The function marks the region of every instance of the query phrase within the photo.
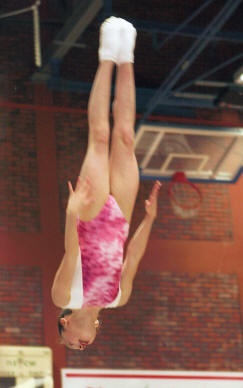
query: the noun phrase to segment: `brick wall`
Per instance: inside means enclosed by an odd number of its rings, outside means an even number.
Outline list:
[[[32,232],[40,230],[39,207],[38,179],[37,162],[36,135],[35,130],[35,116],[33,112],[29,110],[13,109],[6,109],[0,108],[0,189],[0,230],[25,231]]]
[[[36,139],[35,124],[35,115],[32,110],[18,108],[12,109],[9,107],[0,107],[0,189],[0,229],[3,230],[35,232],[40,230],[39,207]],[[20,26],[10,22],[1,24],[0,49],[0,70],[1,74],[0,83],[0,99],[5,102],[9,100],[13,102],[29,104],[33,103],[34,90],[29,80],[29,77],[34,68],[33,64],[32,25],[28,24]],[[18,4],[17,10],[21,8],[21,4]],[[4,9],[7,13],[8,8]]]
[[[0,264],[0,292],[1,308],[0,331],[0,343],[8,345],[20,345],[39,346],[44,345],[44,337],[42,287],[42,274],[40,268],[36,267],[16,266],[6,265]]]
[[[219,370],[242,370],[243,365],[242,356],[243,347],[241,322],[239,306],[239,290],[236,276],[225,274],[198,274],[158,273],[147,271],[139,274],[136,279],[133,293],[128,305],[115,311],[110,309],[101,313],[101,328],[94,345],[82,353],[67,350],[67,363],[68,367],[152,369]]]
[[[60,204],[60,217],[62,230],[64,230],[65,216],[65,210],[68,193],[68,188],[67,183],[70,179],[74,187],[75,185],[85,153],[87,145],[87,135],[88,131],[86,115],[82,114],[76,114],[74,115],[66,113],[56,113],[55,118],[56,139],[57,145],[57,160],[58,180]]]

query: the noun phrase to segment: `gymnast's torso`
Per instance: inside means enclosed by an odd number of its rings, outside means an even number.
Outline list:
[[[124,217],[120,208],[113,196],[110,194],[107,200],[100,212],[95,218],[88,222],[84,222],[78,219],[77,224],[77,228],[80,252],[77,262],[76,268],[72,283],[71,298],[68,304],[65,308],[80,308],[85,306],[116,307],[119,303],[121,293],[120,286],[120,282],[123,260],[123,253],[124,245],[128,235],[129,229],[129,225]]]

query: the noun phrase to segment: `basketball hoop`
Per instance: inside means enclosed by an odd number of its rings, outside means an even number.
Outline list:
[[[190,218],[195,216],[198,214],[202,200],[202,195],[200,191],[196,185],[189,181],[188,181],[184,172],[176,172],[172,177],[172,181],[170,182],[169,189],[169,196],[172,208],[173,208],[174,214],[181,218]]]

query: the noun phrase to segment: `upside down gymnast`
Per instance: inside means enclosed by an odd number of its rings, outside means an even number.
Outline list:
[[[100,310],[110,307],[120,307],[127,303],[132,291],[133,281],[140,261],[145,251],[153,223],[157,213],[157,200],[160,184],[157,180],[153,187],[149,199],[145,201],[145,217],[128,243],[125,255],[123,248],[129,233],[129,226],[139,186],[139,174],[134,149],[135,93],[133,65],[136,31],[132,24],[120,18],[111,17],[102,24],[100,29],[99,64],[95,77],[88,104],[88,116],[89,134],[87,152],[75,188],[68,181],[69,195],[66,211],[65,238],[65,253],[54,279],[51,292],[53,303],[62,309],[58,322],[59,334],[62,342],[69,348],[83,350],[94,341],[99,323],[98,318]],[[113,107],[114,129],[113,127],[111,145],[109,150],[109,138],[110,134],[109,121],[110,93],[113,69],[117,65]]]

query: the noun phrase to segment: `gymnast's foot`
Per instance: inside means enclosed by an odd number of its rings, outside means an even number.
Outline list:
[[[117,63],[118,65],[129,62],[134,63],[134,51],[137,33],[136,30],[132,24],[123,19],[119,18],[120,30],[120,48],[118,56],[118,61]]]
[[[99,54],[99,61],[110,60],[116,63],[117,63],[120,46],[120,26],[119,19],[115,17],[112,16],[104,21],[101,26],[100,31],[100,42],[98,54]]]
[[[118,65],[123,63],[134,62],[134,51],[137,32],[133,25],[125,20],[121,18],[117,18],[112,16],[104,21],[101,26],[100,31],[100,35],[99,58],[100,62],[106,60],[110,60],[114,62]]]

